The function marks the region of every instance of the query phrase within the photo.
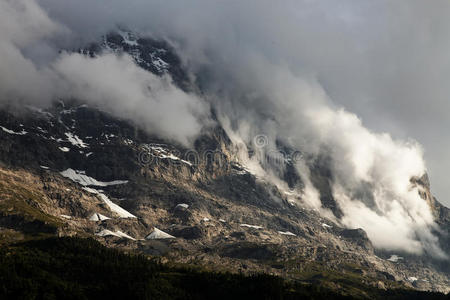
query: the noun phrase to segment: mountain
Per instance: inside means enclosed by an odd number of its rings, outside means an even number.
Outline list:
[[[110,247],[160,258],[161,262],[203,266],[206,270],[248,274],[267,273],[297,282],[322,286],[345,295],[368,297],[366,290],[374,287],[380,290],[412,288],[445,292],[450,292],[449,263],[429,256],[387,251],[375,248],[362,228],[345,228],[336,221],[343,215],[332,193],[330,169],[326,157],[316,159],[310,167],[312,183],[320,193],[321,204],[333,213],[335,218],[326,218],[317,211],[292,202],[287,192],[274,183],[253,173],[239,158],[239,150],[218,122],[204,129],[191,149],[163,136],[152,135],[131,121],[118,118],[96,107],[87,105],[78,99],[64,99],[44,109],[31,106],[21,107],[14,105],[3,107],[0,113],[0,186],[2,197],[0,204],[0,233],[4,244],[50,237],[91,237]],[[159,76],[170,75],[177,86],[186,91],[196,90],[183,68],[181,60],[169,43],[141,37],[124,30],[120,30],[104,37],[103,41],[77,51],[93,57],[103,51],[129,53],[140,67]],[[421,196],[431,208],[436,222],[440,227],[436,232],[443,250],[449,254],[450,211],[432,196],[428,177],[411,178],[411,184],[420,186]],[[306,185],[288,160],[281,176],[292,188]]]

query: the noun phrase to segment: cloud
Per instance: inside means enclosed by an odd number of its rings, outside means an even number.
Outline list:
[[[200,131],[202,127],[201,119],[208,117],[208,105],[195,96],[184,92],[175,86],[169,77],[161,78],[142,69],[135,64],[132,58],[126,55],[118,56],[114,54],[105,54],[95,58],[88,58],[79,54],[63,54],[51,67],[62,81],[61,87],[63,95],[87,102],[91,102],[114,115],[133,121],[147,131],[181,143],[188,146]]]
[[[0,103],[24,103],[45,106],[58,99],[76,98],[99,107],[113,115],[133,121],[151,133],[158,134],[186,146],[190,145],[199,133],[204,121],[208,119],[209,105],[196,96],[182,91],[174,85],[170,77],[158,77],[138,67],[128,55],[102,54],[95,58],[72,53],[57,54],[61,36],[65,34],[74,34],[71,29],[49,18],[46,12],[32,0],[0,1],[0,56]]]
[[[51,21],[43,10],[33,1],[0,1],[0,55],[2,58],[0,61],[0,98],[3,102],[12,99],[22,101],[26,99],[33,99],[39,102],[44,102],[51,98],[51,74],[46,70],[39,70],[35,64],[30,60],[23,56],[22,49],[36,45],[41,40],[49,37],[59,31],[60,27]]]
[[[286,68],[258,62],[255,68],[266,67],[265,71],[270,70],[270,75],[262,71],[251,70],[253,84],[249,82],[243,84],[254,89],[250,98],[245,97],[239,98],[239,105],[245,107],[246,118],[244,122],[240,120],[244,117],[238,113],[235,121],[234,132],[247,139],[247,144],[255,133],[264,132],[283,140],[295,149],[301,149],[306,155],[305,159],[298,162],[298,169],[306,186],[303,196],[305,203],[329,218],[329,214],[318,202],[317,191],[311,186],[308,172],[305,167],[310,161],[307,157],[328,157],[332,178],[333,195],[343,213],[341,223],[347,227],[365,229],[375,247],[418,254],[426,252],[437,257],[445,258],[437,239],[432,233],[437,227],[428,204],[420,197],[418,187],[411,184],[411,178],[420,177],[426,173],[422,147],[413,140],[394,140],[388,133],[376,133],[363,126],[362,122],[356,115],[334,105],[318,82],[311,79],[297,77]],[[255,174],[270,180],[270,172],[264,175],[260,169]],[[230,116],[236,115],[225,107],[224,115]],[[251,75],[239,73],[245,77]],[[280,188],[284,187],[274,181]]]

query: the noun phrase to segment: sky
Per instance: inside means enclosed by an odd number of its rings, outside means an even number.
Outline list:
[[[217,109],[218,121],[235,141],[249,144],[257,134],[266,134],[272,146],[280,140],[315,157],[326,154],[331,160],[330,167],[333,174],[333,194],[345,213],[341,221],[346,227],[363,227],[376,247],[418,253],[429,250],[433,255],[444,257],[433,234],[436,225],[426,204],[410,186],[410,178],[429,172],[433,191],[442,203],[449,205],[446,170],[450,167],[449,127],[450,63],[450,1],[328,0],[288,0],[276,3],[268,0],[195,0],[189,1],[123,0],[0,0],[0,103],[10,101],[47,105],[56,98],[74,97],[99,106],[117,116],[132,120],[149,131],[189,146],[202,129],[213,121],[209,112],[211,107]],[[193,81],[201,87],[202,94],[182,91],[174,85],[169,77],[160,78],[138,68],[129,56],[104,53],[94,59],[60,49],[75,49],[93,41],[119,25],[143,35],[166,40],[176,49]],[[313,187],[307,184],[308,193],[303,195],[308,205],[327,213],[321,206]],[[308,160],[297,166],[305,183],[309,183]],[[278,178],[257,164],[254,170],[279,184]],[[368,199],[358,196],[371,194]]]

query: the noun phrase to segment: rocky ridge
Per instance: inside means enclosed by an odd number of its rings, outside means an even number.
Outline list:
[[[348,229],[320,216],[317,212],[289,202],[287,196],[275,186],[252,174],[236,159],[232,143],[221,127],[210,128],[198,138],[193,149],[187,149],[156,136],[151,136],[131,123],[76,101],[60,101],[48,109],[7,107],[0,112],[0,155],[1,169],[0,232],[6,241],[16,241],[43,234],[65,236],[78,235],[94,237],[108,246],[160,256],[163,261],[197,264],[213,269],[247,272],[268,272],[297,280],[324,281],[343,289],[346,285],[333,277],[335,273],[355,275],[367,284],[387,288],[403,285],[426,290],[430,289],[448,292],[450,288],[448,264],[434,262],[429,258],[375,250],[363,229]],[[178,85],[186,89],[190,86],[179,59],[167,43],[137,37],[125,31],[107,35],[102,43],[79,51],[92,56],[102,49],[129,52],[140,66],[158,75],[170,74]],[[424,188],[420,194],[430,205],[440,226],[444,249],[448,251],[449,210],[443,206],[432,196],[427,177],[411,180]],[[339,217],[339,209],[331,195],[327,177],[326,162],[318,161],[312,172],[312,181],[321,193],[321,201]],[[294,178],[291,185],[301,185],[300,179]]]

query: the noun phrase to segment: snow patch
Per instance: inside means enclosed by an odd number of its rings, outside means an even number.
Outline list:
[[[119,30],[118,29],[118,33],[123,39],[125,44],[127,44],[131,46],[138,46],[137,39],[137,38],[133,33],[125,31]]]
[[[152,56],[152,64],[157,68],[159,72],[161,72],[168,69],[169,65],[168,63],[163,60],[159,57],[154,58],[153,54]]]
[[[416,277],[408,277],[407,280],[411,283],[412,283],[418,280],[418,278]]]
[[[279,234],[284,235],[291,236],[295,236],[297,235],[293,233],[288,231],[282,232],[284,231],[278,231]]]
[[[386,259],[389,261],[394,262],[398,262],[399,260],[403,260],[403,257],[399,256],[394,254],[395,255],[391,255],[390,258]]]
[[[110,218],[98,213],[94,213],[89,219],[91,221],[102,221],[110,219]]]
[[[136,239],[121,231],[117,230],[115,233],[120,237],[126,238],[132,240],[136,240]]]
[[[71,150],[69,148],[65,147],[58,147],[60,151],[64,152],[68,152]]]
[[[182,204],[177,204],[175,208],[181,207],[182,208],[188,209],[189,205],[184,203],[180,203]]]
[[[1,129],[5,132],[9,134],[16,135],[26,135],[28,132],[22,129],[22,131],[18,132],[16,132],[12,130],[6,128],[2,126],[0,126]]]
[[[49,167],[41,165],[40,168],[47,170],[49,169]]]
[[[60,216],[63,218],[68,219],[72,219],[72,217],[68,215],[61,214]]]
[[[332,226],[325,223],[323,223],[321,224],[323,228],[332,228]]]
[[[154,227],[154,231],[147,236],[146,238],[147,240],[154,239],[171,239],[175,238],[175,237],[158,229],[159,228]]]
[[[78,136],[73,134],[69,132],[66,132],[65,134],[67,138],[67,140],[73,145],[82,148],[87,148],[88,146],[88,144],[84,143]]]
[[[161,159],[168,159],[176,161],[179,161],[186,164],[192,167],[192,163],[188,161],[184,160],[170,152],[171,151],[163,147],[165,145],[157,144],[148,144],[143,146],[154,156]]]
[[[48,132],[49,131],[42,129],[39,125],[37,128],[38,131],[44,134],[47,134]]]
[[[75,112],[77,110],[75,109],[65,109],[61,111],[61,114],[71,114]]]
[[[129,145],[133,144],[133,141],[130,139],[125,139],[123,140],[124,144]]]
[[[83,186],[83,190],[98,195],[105,203],[109,208],[112,211],[119,215],[120,218],[138,218],[132,214],[113,202],[103,193],[100,191],[92,188],[84,187]]]
[[[61,110],[61,114],[70,114],[74,113],[80,108],[86,108],[89,106],[85,104],[83,104],[81,105],[80,106],[68,109]]]
[[[114,236],[118,237],[119,236],[115,233],[109,230],[105,229],[101,231],[95,234],[95,235],[103,237],[108,236]]]
[[[101,231],[95,234],[95,235],[103,237],[108,236],[113,236],[121,238],[126,238],[131,240],[135,240],[134,238],[120,231],[118,231],[114,232],[107,229],[105,229]]]
[[[240,224],[241,227],[246,227],[256,229],[263,229],[263,227],[261,226],[254,225],[244,224]]]
[[[107,182],[102,182],[95,179],[89,176],[85,175],[85,171],[74,170],[70,168],[66,170],[59,173],[64,177],[71,179],[71,180],[80,184],[84,186],[102,186],[102,187],[114,185],[125,184],[129,182],[126,180],[118,180]]]

